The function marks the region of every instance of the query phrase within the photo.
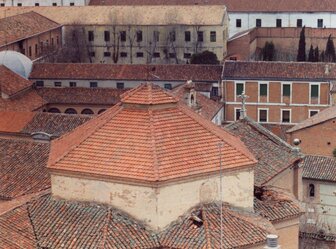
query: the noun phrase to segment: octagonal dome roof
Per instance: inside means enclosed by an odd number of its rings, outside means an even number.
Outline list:
[[[4,65],[12,71],[24,78],[28,79],[30,73],[32,69],[32,62],[29,58],[24,55],[20,53],[15,51],[11,51],[7,50],[8,51],[4,51],[0,52],[0,65]]]

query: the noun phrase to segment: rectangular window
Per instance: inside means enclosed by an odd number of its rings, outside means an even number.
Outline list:
[[[309,117],[311,117],[315,115],[320,111],[316,110],[309,110]]]
[[[88,31],[88,41],[94,41],[94,32],[92,31]]]
[[[319,85],[311,85],[311,90],[310,97],[313,98],[318,98],[319,94]]]
[[[235,108],[235,121],[239,120],[240,118],[240,113],[241,109],[239,108]]]
[[[159,31],[153,31],[153,38],[155,42],[159,42]]]
[[[93,88],[97,88],[98,87],[98,83],[96,82],[90,82],[90,87]]]
[[[186,42],[190,42],[191,40],[191,32],[189,31],[185,31],[185,40]]]
[[[211,97],[215,96],[219,96],[219,91],[218,87],[212,87],[211,90]]]
[[[216,31],[211,31],[210,34],[210,42],[216,42]]]
[[[22,3],[17,3],[17,6],[21,7],[22,5]]]
[[[39,6],[39,3],[35,3],[35,6]]]
[[[60,37],[56,36],[56,44],[59,45],[59,38]]]
[[[276,19],[276,27],[282,27],[282,19]]]
[[[120,52],[120,57],[124,57],[123,58],[127,57],[127,52]]]
[[[164,84],[164,88],[167,89],[171,90],[172,88],[172,84],[168,83],[166,84]]]
[[[317,27],[319,28],[323,28],[323,19],[318,19],[317,22]]]
[[[121,42],[125,42],[126,40],[126,31],[120,31],[120,38]]]
[[[30,58],[32,55],[32,49],[30,45],[28,51]]]
[[[104,40],[105,42],[109,42],[110,40],[110,31],[104,31]]]
[[[203,42],[203,31],[198,31],[197,34],[197,38],[198,42]]]
[[[124,83],[122,82],[118,82],[116,83],[117,89],[124,89]]]
[[[0,7],[4,7],[6,5],[4,3],[0,3]]]
[[[282,95],[283,96],[290,97],[291,95],[291,85],[289,84],[283,84]]]
[[[262,27],[262,20],[260,19],[256,19],[256,27]]]
[[[75,6],[75,3],[74,2],[70,2],[70,6]]]
[[[191,54],[189,53],[184,53],[184,58],[186,59],[190,59],[191,58]]]
[[[156,58],[160,58],[160,53],[158,52],[154,52],[153,57]]]
[[[176,40],[176,35],[175,31],[171,31],[170,33],[169,31],[169,38],[170,42],[175,42]]]
[[[266,109],[259,109],[259,122],[267,122],[268,120],[267,118],[268,114],[268,110]]]
[[[137,52],[136,55],[136,57],[141,58],[139,57],[144,57],[144,56],[143,52]]]
[[[244,84],[242,83],[236,83],[236,96],[241,95],[244,90]]]
[[[43,87],[44,85],[44,81],[39,80],[37,81],[36,82],[36,86],[39,87]]]
[[[242,24],[242,23],[241,19],[236,19],[236,27],[240,28]]]
[[[89,52],[89,56],[91,57],[95,57],[95,52]]]
[[[266,84],[260,84],[259,87],[259,96],[267,96],[268,94],[268,85]]]
[[[169,58],[176,58],[176,53],[169,53]]]
[[[141,29],[140,31],[139,29],[136,33],[136,41],[138,42],[142,42],[143,41],[143,37]]]
[[[57,3],[53,2],[55,3],[52,3],[52,6],[57,6]]]
[[[282,110],[282,123],[290,123],[290,110]]]
[[[110,57],[111,56],[111,52],[104,52],[104,57]]]
[[[76,87],[77,86],[76,82],[69,82],[69,86],[72,87]]]
[[[54,86],[57,87],[61,87],[62,85],[62,83],[60,82],[54,82]]]
[[[35,56],[37,56],[38,52],[38,46],[39,45],[35,44]]]
[[[51,45],[54,46],[54,38],[51,38]]]
[[[302,19],[297,19],[297,27],[302,27],[302,23],[303,25]]]

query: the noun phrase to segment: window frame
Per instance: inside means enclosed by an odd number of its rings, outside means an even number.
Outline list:
[[[216,42],[217,39],[215,38],[217,38],[216,31],[210,31],[210,42]]]
[[[136,42],[138,42],[138,43],[143,41],[143,34],[142,30],[137,30],[136,33]]]
[[[197,31],[197,42],[204,42],[204,32],[202,31]]]
[[[126,42],[127,40],[127,32],[125,30],[121,30],[123,31],[120,31],[120,41],[122,42]]]
[[[262,19],[258,18],[256,20],[256,27],[259,27],[257,28],[262,27]]]
[[[238,84],[242,84],[243,86],[243,91],[245,91],[245,82],[235,82],[235,101],[237,101],[237,96],[241,94],[238,94],[237,91],[237,86]]]
[[[241,28],[242,26],[242,19],[241,18],[237,18],[236,21],[236,28]]]
[[[316,196],[316,191],[315,184],[311,183],[309,183],[308,188],[308,197],[311,198],[315,198]]]
[[[269,121],[269,108],[258,108],[258,123],[268,123]],[[260,121],[260,111],[266,111],[266,121]]]
[[[144,53],[142,52],[136,52],[136,57],[139,58],[143,58],[144,57]],[[141,56],[140,57],[140,55],[141,55]]]
[[[260,98],[263,97],[267,97],[267,102],[269,102],[269,82],[258,82],[258,102],[260,102]],[[267,95],[262,95],[260,94],[261,90],[261,85],[267,85]]]
[[[98,88],[98,82],[97,81],[94,81],[90,82],[90,88]]]
[[[88,32],[88,40],[89,42],[93,42],[94,40],[94,31],[90,30]]]
[[[281,28],[282,26],[282,19],[278,18],[276,18],[276,26],[277,28]]]
[[[105,30],[104,33],[104,41],[106,42],[110,42],[110,31],[109,30]]]
[[[125,86],[124,82],[116,82],[116,88],[119,89],[124,89],[125,87]]]
[[[318,104],[320,104],[320,88],[321,90],[320,84],[316,83],[310,83],[309,86],[309,102],[311,105],[311,101],[313,98],[317,98],[318,100]],[[318,87],[318,91],[317,95],[318,93],[317,97],[313,96],[312,95],[312,91],[313,93],[312,88],[313,86],[317,86]]]
[[[320,18],[321,19],[317,19],[317,28],[323,28],[323,24],[324,20]]]
[[[172,84],[170,83],[165,83],[164,86],[165,89],[172,90]]]
[[[309,118],[319,113],[321,111],[318,109],[309,109],[308,112],[308,118]],[[311,116],[311,112],[316,112],[316,114],[312,115]]]
[[[234,121],[236,121],[240,119],[240,112],[241,108],[239,107],[234,107]],[[237,114],[237,113],[239,110],[239,118]]]
[[[185,42],[190,42],[191,40],[191,31],[185,31],[185,40],[184,38]]]
[[[122,51],[121,53],[120,51],[120,57],[123,58],[127,58],[128,56],[127,52]]]
[[[291,120],[292,122],[291,115],[292,117],[291,113],[292,115],[291,110],[292,109],[281,109],[280,112],[280,123],[286,124],[290,124],[292,123]],[[289,120],[288,122],[284,122],[283,119],[283,113],[284,111],[288,111],[289,113]]]
[[[70,81],[69,83],[69,87],[77,87],[77,82],[73,81]]]
[[[303,26],[303,19],[298,18],[297,20],[296,27],[298,27],[302,28]]]
[[[54,87],[62,87],[62,82],[60,81],[55,81],[54,83]]]

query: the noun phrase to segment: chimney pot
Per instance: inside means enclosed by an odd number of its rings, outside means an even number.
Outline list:
[[[266,245],[265,249],[280,249],[280,246],[278,244],[278,236],[276,235],[271,234],[266,236],[267,242],[267,247]]]

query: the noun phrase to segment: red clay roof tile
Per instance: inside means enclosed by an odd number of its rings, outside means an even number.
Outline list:
[[[18,93],[23,90],[28,88],[32,86],[32,82],[28,80],[13,72],[5,66],[4,65],[0,65],[0,76],[1,74],[0,81],[0,88],[2,93],[4,93],[10,97],[11,96]]]
[[[237,138],[201,117],[186,106],[178,103],[162,89],[142,85],[126,94],[126,101],[135,98],[138,103],[145,104],[156,103],[158,104],[139,107],[122,102],[109,109],[99,116],[89,121],[63,137],[53,141],[48,166],[52,169],[93,174],[104,176],[130,178],[136,180],[155,182],[204,173],[215,172],[219,170],[219,153],[218,144],[223,142],[222,155],[224,168],[233,168],[245,166],[253,166],[256,162],[253,156]],[[152,100],[145,94],[152,95]],[[168,102],[170,106],[161,105]]]

